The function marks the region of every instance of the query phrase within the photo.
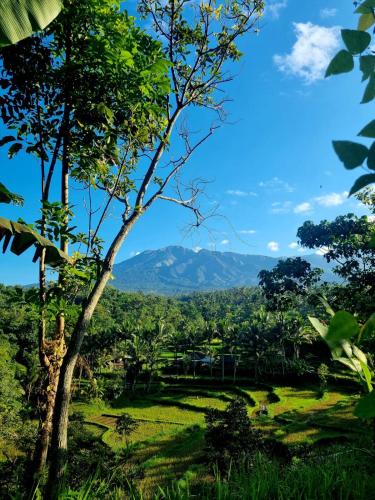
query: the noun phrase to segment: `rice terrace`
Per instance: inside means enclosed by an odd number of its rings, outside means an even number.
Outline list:
[[[375,500],[375,122],[371,110],[375,95],[375,0],[46,0],[1,0],[0,5],[0,254],[0,498],[6,500],[192,500]]]

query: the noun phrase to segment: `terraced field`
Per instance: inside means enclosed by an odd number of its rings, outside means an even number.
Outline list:
[[[110,407],[78,403],[73,404],[73,410],[83,412],[88,427],[108,445],[116,451],[126,446],[125,440],[115,431],[117,417],[123,413],[128,413],[139,422],[139,428],[128,438],[133,450],[132,462],[143,465],[145,477],[139,482],[146,499],[156,484],[165,484],[171,479],[182,478],[187,471],[197,469],[196,464],[201,463],[204,444],[204,419],[207,408],[212,407],[222,410],[235,396],[242,395],[248,403],[248,413],[252,416],[254,425],[270,437],[291,445],[306,443],[328,443],[346,440],[357,440],[365,428],[353,417],[352,408],[355,403],[355,398],[332,386],[324,398],[318,399],[318,388],[310,387],[305,388],[274,386],[247,386],[227,387],[223,390],[208,387],[203,384],[192,387],[181,385],[168,385],[160,393],[129,398],[122,396]],[[257,416],[261,405],[266,405],[268,416]]]

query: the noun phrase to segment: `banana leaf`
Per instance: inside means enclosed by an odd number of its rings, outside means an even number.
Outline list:
[[[0,0],[0,47],[13,44],[31,35],[35,32],[43,29],[54,20],[60,12],[62,7],[62,0]]]
[[[11,241],[10,251],[19,256],[32,246],[34,245],[36,248],[35,254],[33,259],[34,263],[40,256],[42,249],[46,249],[46,264],[52,267],[56,267],[62,264],[70,261],[70,257],[58,248],[49,240],[43,237],[28,226],[0,217],[0,243],[3,239],[3,253],[5,253]]]

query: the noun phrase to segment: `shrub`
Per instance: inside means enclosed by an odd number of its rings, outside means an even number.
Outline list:
[[[235,398],[227,407],[224,411],[213,409],[209,409],[205,418],[207,426],[205,436],[207,460],[211,466],[217,466],[221,472],[228,471],[232,464],[238,466],[244,461],[249,461],[262,446],[263,442],[260,432],[252,427],[252,424],[247,412],[246,402],[240,398]]]

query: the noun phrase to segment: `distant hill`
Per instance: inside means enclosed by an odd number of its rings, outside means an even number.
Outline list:
[[[256,286],[258,282],[258,273],[263,269],[271,270],[280,259],[261,255],[245,255],[236,253],[211,251],[203,249],[198,252],[179,246],[170,246],[162,249],[145,251],[134,257],[115,265],[113,273],[116,279],[110,284],[121,290],[170,295],[188,293],[196,291],[206,291],[219,290],[247,286]],[[332,282],[336,280],[331,268],[321,256],[314,255],[302,256],[314,267],[321,267],[325,272],[322,279]]]

